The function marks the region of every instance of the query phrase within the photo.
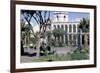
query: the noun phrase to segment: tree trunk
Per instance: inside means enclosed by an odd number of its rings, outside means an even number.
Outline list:
[[[41,41],[40,35],[36,36],[38,37],[38,41],[36,42],[37,54],[36,55],[38,59],[40,55],[40,51]]]
[[[88,50],[88,37],[86,33],[84,36],[84,50]]]

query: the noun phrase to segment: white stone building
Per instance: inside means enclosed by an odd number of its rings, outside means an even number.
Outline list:
[[[52,17],[51,20],[51,27],[49,28],[51,31],[55,29],[60,29],[60,28],[64,30],[66,32],[61,38],[60,36],[60,40],[63,44],[64,43],[68,45],[77,45],[78,43],[77,44],[78,39],[77,41],[78,26],[80,22],[80,18],[75,19],[75,21],[71,22],[69,20],[69,16],[68,12],[54,12]],[[57,39],[56,38],[56,40],[57,40]]]

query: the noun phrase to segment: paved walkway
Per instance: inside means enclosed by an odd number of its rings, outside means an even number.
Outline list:
[[[34,57],[25,56],[21,56],[21,63],[31,63]]]
[[[75,47],[57,47],[53,49],[56,51],[56,54],[63,54],[73,51],[71,50],[75,50]],[[33,58],[37,57],[35,56],[31,56],[33,57],[27,56],[21,56],[21,62],[27,63],[28,61],[28,63],[31,62],[32,62]]]
[[[57,48],[53,48],[55,49],[57,54],[65,54],[72,51],[76,49],[75,47],[55,47]]]

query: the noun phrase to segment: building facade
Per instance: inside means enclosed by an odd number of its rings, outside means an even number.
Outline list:
[[[78,41],[77,35],[78,31],[78,27],[80,23],[80,21],[78,18],[77,20],[75,19],[77,21],[71,22],[69,21],[69,17],[68,12],[64,13],[66,12],[54,12],[51,20],[51,26],[50,30],[53,31],[55,29],[63,29],[65,31],[64,35],[60,36],[59,40],[61,40],[59,42],[69,45],[76,45],[78,44],[77,40]],[[58,38],[54,39],[57,41],[58,41]],[[53,35],[53,37],[54,37],[54,36]]]

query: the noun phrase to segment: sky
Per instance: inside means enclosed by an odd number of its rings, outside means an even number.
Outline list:
[[[90,19],[90,14],[88,13],[76,12],[69,12],[69,21],[74,21],[74,19],[79,18],[86,18]]]

